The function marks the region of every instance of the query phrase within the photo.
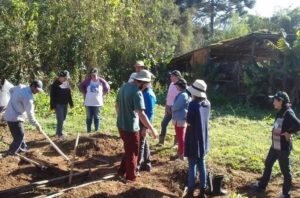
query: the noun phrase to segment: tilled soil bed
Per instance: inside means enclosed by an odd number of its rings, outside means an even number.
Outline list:
[[[116,177],[112,177],[107,180],[102,180],[105,175],[111,175],[116,173],[122,157],[123,149],[123,143],[119,137],[100,133],[88,136],[85,134],[81,134],[77,151],[74,172],[77,173],[88,171],[90,173],[80,177],[75,177],[70,186],[67,179],[60,183],[52,184],[39,187],[24,193],[15,194],[11,197],[31,197],[54,194],[68,188],[80,185],[89,182],[100,180],[102,181],[96,183],[75,189],[70,189],[59,195],[62,197],[78,197],[82,198],[87,197],[141,197],[145,198],[168,197],[181,197],[185,186],[187,185],[187,161],[170,161],[168,156],[160,154],[159,150],[168,148],[152,146],[152,162],[153,168],[151,172],[142,172],[136,183],[126,183],[122,178]],[[26,156],[37,161],[52,166],[43,171],[41,169],[14,157],[7,157],[0,160],[0,191],[10,189],[43,180],[47,180],[67,175],[69,174],[69,164],[53,148],[40,133],[32,131],[26,133],[26,138],[30,151]],[[266,193],[257,193],[252,191],[249,187],[250,184],[258,179],[261,175],[218,166],[210,163],[208,166],[209,171],[216,174],[221,173],[225,175],[224,187],[229,191],[229,194],[236,192],[247,197],[279,197],[282,185],[282,177],[276,177],[272,179]],[[60,149],[71,159],[76,136],[69,137],[62,141],[57,141],[55,137],[51,137]],[[7,149],[7,143],[11,142],[10,133],[7,128],[0,128],[0,139],[1,137],[0,149],[1,153]],[[292,197],[300,197],[300,182],[294,179]],[[198,195],[199,191],[197,189],[194,195]]]

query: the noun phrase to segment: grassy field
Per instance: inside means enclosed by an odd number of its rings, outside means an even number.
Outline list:
[[[262,172],[264,165],[264,161],[271,143],[271,133],[274,111],[265,111],[245,105],[244,106],[238,105],[221,105],[215,106],[212,101],[212,113],[210,123],[210,133],[211,149],[207,159],[210,163],[214,163],[235,169],[239,169],[251,172]],[[74,91],[74,98],[75,104],[74,108],[70,110],[64,127],[64,131],[67,136],[71,136],[78,132],[82,133],[86,133],[85,115],[85,109],[83,103],[83,96],[79,93]],[[41,94],[36,97],[36,111],[37,117],[45,131],[50,135],[54,135],[56,122],[54,112],[49,112],[49,98],[47,94]],[[115,93],[111,92],[105,99],[105,104],[101,112],[101,132],[109,133],[118,135],[116,124],[116,115],[114,107],[115,101]],[[294,138],[294,150],[292,156],[292,165],[294,176],[300,177],[300,141],[299,136]],[[154,125],[160,132],[160,123],[163,117],[164,109],[163,105],[157,105],[155,113]],[[171,145],[175,133],[173,127],[169,124],[167,140],[167,145]],[[161,151],[161,154],[169,155],[175,151],[170,149]],[[279,174],[279,165],[276,163],[274,174]],[[156,144],[158,140],[151,140],[151,144]],[[300,115],[297,111],[296,114]]]

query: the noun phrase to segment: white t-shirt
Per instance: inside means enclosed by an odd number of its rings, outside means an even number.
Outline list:
[[[0,90],[0,107],[6,107],[8,103],[10,98],[10,94],[9,90],[13,87],[15,86],[9,82],[10,81],[5,80],[3,85],[1,89]]]
[[[100,82],[98,78],[96,81],[91,81],[87,88],[87,91],[85,101],[85,106],[103,106],[103,87],[101,82]]]
[[[128,82],[133,82],[137,74],[137,72],[135,72],[131,74],[129,79]]]

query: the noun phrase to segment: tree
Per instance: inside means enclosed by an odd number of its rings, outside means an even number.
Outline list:
[[[195,15],[195,21],[205,26],[208,24],[210,37],[214,36],[214,29],[216,25],[217,21],[220,24],[225,22],[230,18],[232,13],[237,13],[241,16],[247,13],[246,9],[244,8],[253,8],[256,2],[256,0],[203,0],[199,1],[191,0],[180,0],[176,1],[181,7],[181,8],[185,8],[193,6],[197,9],[197,13]]]

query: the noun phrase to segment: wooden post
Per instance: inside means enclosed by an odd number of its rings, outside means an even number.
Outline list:
[[[70,160],[57,146],[48,136],[43,130],[40,131],[50,143],[61,156],[65,158],[69,163],[70,161]]]
[[[76,156],[76,152],[79,141],[79,133],[77,133],[77,135],[74,148],[73,155],[71,163],[70,167],[71,166],[69,178],[69,185],[71,184],[72,180],[74,165],[75,158]]]

